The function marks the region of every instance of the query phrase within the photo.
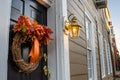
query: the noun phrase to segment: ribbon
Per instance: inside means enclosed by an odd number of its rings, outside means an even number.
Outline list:
[[[33,41],[33,46],[32,47],[29,55],[30,59],[30,63],[34,63],[38,61],[40,57],[40,48],[41,44],[40,46],[38,39],[34,36]]]

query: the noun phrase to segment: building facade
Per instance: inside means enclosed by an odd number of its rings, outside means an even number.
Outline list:
[[[109,34],[110,29],[108,25],[108,23],[110,19],[109,11],[107,8],[107,11],[103,8],[103,5],[100,4],[95,2],[92,0],[88,1],[84,0],[80,0],[76,1],[77,0],[70,0],[72,1],[68,1],[68,15],[72,13],[76,15],[78,19],[79,23],[82,27],[82,29],[80,33],[80,37],[77,39],[69,39],[70,51],[70,72],[71,80],[107,80],[111,78],[112,78],[112,68],[111,53],[110,48],[109,37],[107,36],[111,36]],[[107,6],[107,3],[106,4]],[[105,4],[104,6],[105,7]]]
[[[109,11],[107,7],[107,0],[99,0],[101,1],[93,0],[4,0],[0,0],[0,18],[1,16],[0,22],[3,24],[0,24],[1,27],[0,32],[0,46],[1,44],[0,53],[1,53],[0,60],[0,76],[1,80],[13,80],[17,78],[17,80],[20,80],[33,79],[32,77],[36,76],[35,80],[40,80],[37,71],[35,73],[31,73],[27,79],[27,74],[21,73],[14,71],[14,66],[11,66],[11,61],[10,63],[11,58],[9,57],[10,51],[10,41],[11,37],[10,36],[11,24],[15,24],[15,23],[17,19],[20,15],[25,15],[31,18],[39,21],[39,16],[40,18],[40,23],[44,25],[48,25],[53,31],[54,32],[52,36],[52,38],[54,38],[47,47],[48,60],[47,61],[49,69],[50,75],[49,79],[52,80],[108,80],[112,78],[113,76],[112,58],[111,54],[112,54],[109,31],[110,33],[109,24],[110,16]],[[63,30],[65,29],[65,25],[64,24],[65,20],[67,20],[69,15],[70,15],[73,14],[76,16],[78,24],[82,27],[80,31],[80,36],[76,39],[70,38],[69,35],[66,35]],[[47,78],[43,78],[43,80],[47,80]]]

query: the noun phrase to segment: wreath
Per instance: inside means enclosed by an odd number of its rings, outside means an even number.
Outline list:
[[[11,48],[12,52],[13,60],[18,68],[19,68],[19,71],[22,72],[29,73],[33,71],[37,68],[39,64],[39,60],[41,59],[41,53],[40,55],[41,49],[41,45],[44,44],[48,45],[49,44],[49,40],[54,40],[49,36],[54,32],[51,29],[46,26],[38,24],[36,21],[31,20],[26,16],[20,16],[18,19],[17,23],[15,24],[14,25],[14,31],[15,35],[13,39],[12,46],[12,50]],[[27,43],[25,42],[31,42],[31,46],[32,46],[30,50],[29,56],[28,56],[30,60],[31,61],[27,62],[22,58],[21,48],[23,43]]]

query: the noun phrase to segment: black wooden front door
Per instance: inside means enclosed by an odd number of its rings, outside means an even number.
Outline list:
[[[9,37],[9,48],[8,63],[8,79],[6,80],[47,80],[47,76],[45,76],[43,69],[44,66],[47,65],[47,61],[46,63],[42,57],[41,62],[40,60],[39,65],[37,69],[31,73],[27,74],[29,73],[24,73],[18,72],[18,71],[15,64],[14,63],[12,58],[12,54],[10,49],[11,49],[12,40],[14,36],[13,29],[13,24],[15,24],[17,20],[20,15],[25,15],[27,16],[33,20],[35,20],[41,24],[46,25],[47,23],[47,9],[43,6],[38,3],[34,0],[12,0],[11,13],[11,17],[10,19],[11,23]],[[47,55],[47,49],[45,45],[41,46],[43,47],[43,53],[46,53]],[[25,57],[24,54],[23,57]]]

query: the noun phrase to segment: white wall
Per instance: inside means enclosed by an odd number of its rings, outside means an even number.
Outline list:
[[[8,41],[9,37],[8,39],[9,33],[9,28],[10,18],[10,14],[11,6],[10,8],[11,4],[11,0],[0,0],[0,80],[7,80],[7,66],[8,52]]]

